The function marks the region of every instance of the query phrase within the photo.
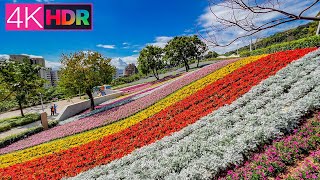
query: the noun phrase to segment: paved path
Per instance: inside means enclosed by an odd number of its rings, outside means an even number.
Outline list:
[[[37,121],[26,125],[25,125],[13,128],[10,130],[0,133],[0,139],[4,138],[11,135],[18,134],[22,132],[26,131],[30,128],[40,126],[42,122],[38,121]],[[80,99],[79,97],[75,97],[69,101],[68,100],[64,100],[56,102],[55,103],[57,106],[57,113],[65,107],[65,106],[82,101],[85,101],[85,99]],[[36,106],[23,109],[24,113],[24,114],[35,113],[41,113],[42,111],[42,106],[40,105]],[[21,115],[20,110],[16,110],[8,112],[1,114],[0,115],[0,119],[13,117],[15,116],[19,116]],[[47,103],[49,104],[44,104],[44,109],[46,113],[47,111],[48,116],[48,120],[55,120],[55,118],[59,115],[50,116],[51,113],[50,112],[51,103]]]
[[[68,100],[64,100],[56,102],[54,102],[57,106],[57,113],[62,110],[65,106],[82,101],[86,101],[83,99],[79,99],[79,97],[75,97],[68,102]],[[23,109],[24,114],[35,113],[40,113],[42,112],[42,108],[43,107],[40,105],[35,106],[26,108]],[[15,111],[11,111],[4,113],[0,114],[0,119],[8,118],[21,115],[20,110],[13,110]],[[57,116],[50,116],[51,113],[50,112],[51,103],[43,104],[45,112],[47,112],[49,121],[50,120],[54,120]]]
[[[30,128],[36,127],[41,125],[41,122],[39,121],[35,122],[22,126],[18,126],[20,127],[13,128],[7,131],[0,133],[0,139],[13,135],[21,133],[28,130]]]

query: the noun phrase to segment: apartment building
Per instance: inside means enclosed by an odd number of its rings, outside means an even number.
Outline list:
[[[26,59],[28,59],[29,60],[31,64],[40,65],[41,67],[40,71],[39,72],[39,76],[44,79],[48,81],[47,82],[44,86],[46,88],[48,88],[52,86],[57,86],[59,80],[58,73],[56,70],[52,70],[51,68],[47,68],[45,65],[45,61],[43,57],[39,56],[35,56],[24,54],[20,54],[22,55],[9,55],[9,59],[13,61],[22,62]]]
[[[57,86],[59,81],[59,77],[58,72],[57,70],[51,70],[51,80],[52,86]]]

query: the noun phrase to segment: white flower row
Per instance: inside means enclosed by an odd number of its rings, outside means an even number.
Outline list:
[[[280,136],[285,132],[292,129],[298,125],[300,119],[309,111],[320,107],[320,81],[319,77],[320,73],[320,49],[307,55],[301,59],[290,64],[285,68],[281,70],[274,76],[268,78],[230,105],[221,108],[182,130],[160,140],[150,145],[137,150],[129,155],[105,165],[94,168],[73,178],[76,179],[211,179],[220,172],[233,164],[238,164],[243,163],[245,156],[248,156],[262,144],[276,137]]]

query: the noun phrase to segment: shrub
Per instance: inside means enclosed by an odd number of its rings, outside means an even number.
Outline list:
[[[41,125],[36,127],[30,128],[27,130],[18,134],[13,135],[6,137],[2,139],[0,139],[0,148],[6,147],[7,146],[22,139],[32,135],[40,132],[43,131],[43,127]],[[55,121],[50,121],[48,125],[49,125],[49,128],[56,126],[58,123],[58,121],[54,120]]]
[[[3,132],[15,127],[24,125],[40,120],[40,116],[41,115],[33,113],[35,114],[30,114],[23,116],[25,117],[20,116],[8,118],[0,120],[0,132]]]
[[[254,55],[267,54],[273,53],[281,51],[298,49],[300,48],[313,47],[320,46],[320,36],[310,36],[312,37],[303,38],[298,40],[282,43],[269,46],[265,48],[255,50],[250,52],[251,51],[242,51],[240,54],[241,57],[254,56]]]

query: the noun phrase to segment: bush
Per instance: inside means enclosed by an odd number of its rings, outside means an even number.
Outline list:
[[[122,77],[115,79],[111,82],[111,85],[114,86],[120,85],[133,82],[133,81],[137,81],[137,80],[141,79],[142,75],[138,73],[139,74],[135,74],[131,76],[126,77]]]
[[[16,101],[14,100],[7,100],[0,102],[0,112],[5,112],[12,109],[16,107],[18,107],[18,105]]]
[[[251,51],[242,51],[240,54],[241,57],[253,56],[254,55],[268,54],[277,52],[281,51],[297,49],[303,48],[320,46],[320,36],[312,36],[310,37],[309,37],[293,41],[277,44],[269,46],[265,48],[255,50],[250,52]]]
[[[24,125],[40,120],[40,115],[38,114],[27,114],[29,115],[25,115],[25,117],[20,116],[9,118],[4,119],[0,120],[0,132],[3,132],[15,127]]]

